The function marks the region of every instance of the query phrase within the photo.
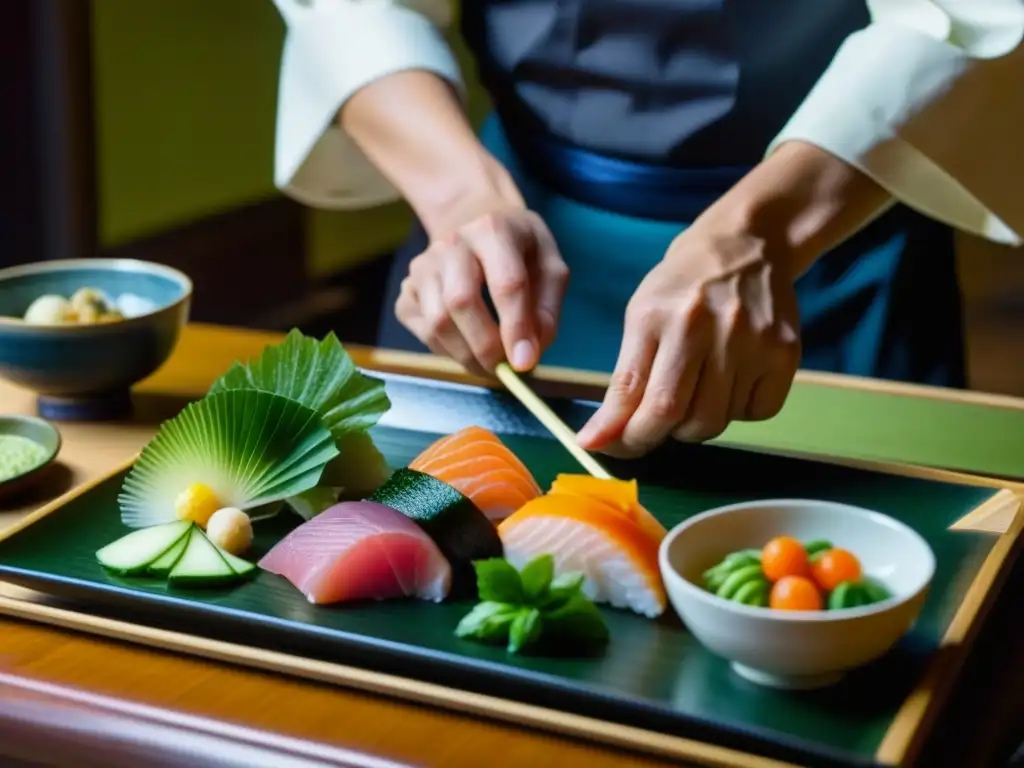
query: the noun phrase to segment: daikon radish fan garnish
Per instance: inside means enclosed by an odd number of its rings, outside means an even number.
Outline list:
[[[331,434],[339,455],[327,465],[318,486],[292,495],[287,501],[294,511],[307,519],[336,503],[342,493],[359,498],[372,492],[390,476],[389,466],[368,433],[390,406],[383,382],[362,374],[333,333],[319,341],[292,330],[282,344],[266,348],[258,358],[246,364],[237,363],[210,389],[210,395],[231,391],[252,389],[269,392],[288,398],[316,411]]]
[[[339,454],[333,438],[314,409],[280,395],[254,390],[234,390],[208,396],[187,406],[178,416],[164,423],[152,441],[144,448],[124,482],[119,498],[122,521],[130,528],[143,528],[179,520],[192,522],[204,528],[216,511],[229,506],[245,511],[302,493],[318,485],[327,464]]]

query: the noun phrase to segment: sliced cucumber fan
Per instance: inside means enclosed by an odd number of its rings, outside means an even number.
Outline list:
[[[333,437],[316,411],[287,397],[253,389],[238,389],[211,394],[185,408],[178,416],[164,424],[151,442],[144,449],[124,482],[119,499],[122,520],[128,527],[139,528],[177,520],[175,504],[178,495],[194,484],[206,485],[223,505],[247,510],[305,492],[319,483],[325,466],[339,454]]]

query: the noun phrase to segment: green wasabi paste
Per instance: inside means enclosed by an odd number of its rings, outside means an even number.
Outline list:
[[[45,448],[33,440],[18,435],[0,435],[0,483],[15,478],[41,466],[47,460],[47,452]]]

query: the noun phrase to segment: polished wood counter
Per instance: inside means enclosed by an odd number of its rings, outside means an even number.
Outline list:
[[[191,658],[48,627],[0,619],[0,752],[6,765],[29,764],[83,766],[159,765],[276,767],[327,765],[376,766],[406,765],[427,766],[648,766],[667,764],[584,743],[388,699]],[[43,490],[10,508],[0,507],[0,526],[11,525],[33,509],[70,488],[103,475],[138,451],[162,420],[175,414],[186,399],[200,396],[234,360],[252,357],[279,335],[195,325],[187,330],[171,362],[137,389],[135,421],[116,424],[59,424],[65,441],[59,464]],[[351,353],[365,367],[422,373],[426,365],[437,377],[460,378],[458,372],[446,363],[354,348]],[[0,382],[0,412],[33,413],[33,395]],[[970,752],[981,759],[982,745],[1003,742],[1017,712],[1008,712],[1008,718],[992,718]],[[600,385],[600,376],[585,382],[553,371],[554,386]],[[1024,674],[1004,669],[1003,678],[1018,674],[1016,690],[1024,690]],[[749,764],[766,768],[773,763],[759,759]],[[715,751],[709,748],[707,760],[715,761]]]

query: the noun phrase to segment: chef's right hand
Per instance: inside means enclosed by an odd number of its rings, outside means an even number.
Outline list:
[[[499,362],[506,360],[519,371],[532,369],[555,337],[569,272],[548,228],[537,214],[518,206],[496,204],[465,218],[462,224],[449,229],[412,261],[396,304],[396,314],[401,323],[434,353],[449,356],[477,374],[491,373]],[[497,324],[485,303],[483,289],[486,285],[497,312]]]

